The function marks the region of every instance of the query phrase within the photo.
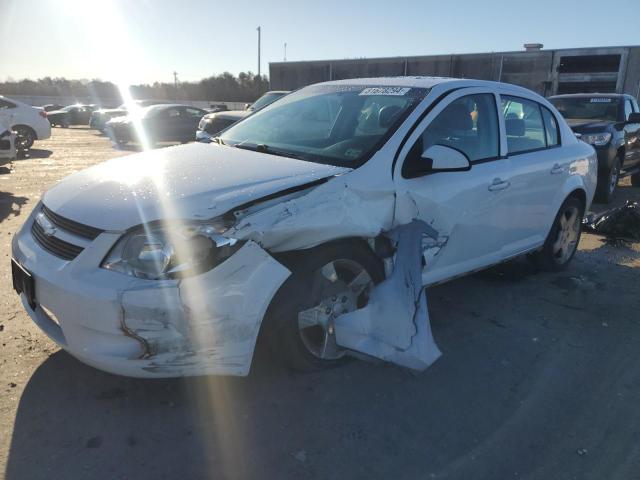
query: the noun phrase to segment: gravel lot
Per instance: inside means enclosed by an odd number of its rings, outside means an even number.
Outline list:
[[[7,479],[260,478],[545,479],[640,479],[640,243],[611,245],[595,235],[584,235],[572,267],[560,274],[536,273],[524,259],[428,290],[433,331],[444,356],[419,376],[390,365],[353,362],[344,368],[311,375],[291,374],[272,362],[267,353],[260,348],[250,377],[149,381],[116,377],[85,366],[54,346],[31,322],[10,285],[10,240],[45,188],[72,172],[131,151],[115,151],[106,138],[86,128],[54,129],[52,139],[37,143],[31,157],[0,169],[1,308],[0,315],[0,471]],[[626,178],[616,200],[640,199],[640,189],[632,189]]]

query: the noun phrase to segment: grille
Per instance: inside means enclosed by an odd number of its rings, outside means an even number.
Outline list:
[[[104,231],[100,229],[79,223],[61,216],[53,212],[44,205],[42,205],[42,211],[54,225],[68,232],[88,239],[93,240]]]
[[[218,119],[214,119],[209,122],[205,124],[204,129],[206,132],[213,135],[218,133],[233,124],[236,120]]]
[[[83,250],[83,248],[72,244],[52,236],[45,235],[43,228],[38,223],[34,221],[31,230],[33,237],[42,247],[54,255],[65,260],[72,260],[78,256]]]

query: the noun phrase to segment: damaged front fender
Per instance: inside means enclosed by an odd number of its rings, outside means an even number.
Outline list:
[[[256,341],[262,320],[272,298],[291,272],[253,242],[249,241],[235,254],[220,265],[205,274],[187,278],[164,287],[155,285],[127,290],[121,293],[123,331],[141,342],[145,351],[137,367],[148,373],[163,376],[204,375],[209,374],[248,375]]]

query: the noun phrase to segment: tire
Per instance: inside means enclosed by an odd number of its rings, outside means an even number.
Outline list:
[[[640,172],[632,175],[631,176],[631,185],[635,187],[640,187]]]
[[[614,163],[605,175],[599,176],[596,191],[595,198],[597,202],[606,204],[610,203],[617,188],[620,173],[621,163],[620,158],[616,157]]]
[[[293,273],[275,295],[267,313],[263,327],[270,348],[289,368],[301,372],[309,372],[341,366],[349,360],[345,350],[337,346],[333,329],[333,318],[365,306],[372,286],[384,280],[384,267],[366,243],[358,241],[341,241],[329,243],[309,250],[295,252],[294,260],[284,261]],[[317,323],[319,317],[324,324]]]
[[[537,252],[533,255],[533,259],[538,268],[545,271],[559,271],[566,268],[575,254],[580,238],[582,221],[584,214],[584,204],[577,198],[572,196],[567,198],[560,208],[545,242],[541,250]]]
[[[31,127],[24,125],[17,125],[12,128],[16,132],[17,136],[16,148],[20,150],[29,150],[33,145],[37,137],[35,131]]]

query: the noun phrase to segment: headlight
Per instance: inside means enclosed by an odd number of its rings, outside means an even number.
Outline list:
[[[100,266],[106,269],[145,279],[162,279],[179,278],[204,272],[216,266],[230,256],[240,247],[240,243],[233,239],[229,239],[220,235],[221,226],[213,223],[193,223],[166,227],[157,227],[141,228],[126,234],[117,242]]]
[[[583,134],[580,139],[586,142],[593,145],[600,146],[606,145],[610,141],[612,137],[611,133],[605,132],[601,132],[603,133]]]

